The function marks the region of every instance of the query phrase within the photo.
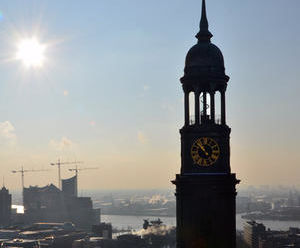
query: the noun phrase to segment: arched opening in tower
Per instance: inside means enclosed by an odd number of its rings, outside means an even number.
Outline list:
[[[190,92],[189,95],[189,115],[190,125],[195,124],[195,94],[194,92]]]
[[[215,96],[215,120],[216,124],[221,124],[221,93],[218,91],[216,91]]]

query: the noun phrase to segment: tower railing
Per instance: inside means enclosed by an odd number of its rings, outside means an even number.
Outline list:
[[[200,124],[208,123],[212,123],[212,118],[211,120],[210,115],[206,115],[206,116],[205,118],[203,114],[201,114],[201,122]],[[190,115],[189,118],[189,125],[194,125],[196,124],[195,115]],[[221,115],[216,115],[215,117],[215,121],[214,123],[218,125],[219,125],[223,124],[221,122]]]

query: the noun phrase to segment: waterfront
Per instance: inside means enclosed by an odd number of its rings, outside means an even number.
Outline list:
[[[152,220],[157,219],[157,217],[151,216],[143,216],[121,215],[101,215],[101,222],[108,222],[112,223],[113,227],[119,230],[125,230],[129,229],[136,230],[140,230],[143,224],[143,220],[146,219]],[[257,222],[262,223],[268,228],[272,230],[287,230],[291,227],[296,227],[300,228],[300,221],[286,221],[264,220],[256,220]],[[159,217],[165,225],[170,226],[176,226],[176,217]],[[244,224],[246,220],[241,218],[242,214],[236,214],[236,226],[237,230],[242,230]],[[23,213],[24,209],[22,205],[13,205],[12,207],[17,209],[17,213]]]
[[[124,229],[130,229],[137,230],[142,229],[143,221],[145,219],[153,220],[157,218],[150,216],[135,216],[113,215],[101,215],[101,221],[104,222],[108,222],[112,223],[113,227],[119,229],[119,230]],[[267,227],[265,228],[269,228],[272,230],[288,230],[290,226],[291,227],[296,227],[300,228],[300,221],[283,221],[261,220],[257,220],[257,222],[262,223]],[[176,224],[176,218],[174,217],[160,217],[164,224],[168,226],[175,226]],[[243,228],[243,224],[244,224],[246,220],[241,218],[242,214],[237,214],[236,217],[236,224],[237,230],[242,230]]]

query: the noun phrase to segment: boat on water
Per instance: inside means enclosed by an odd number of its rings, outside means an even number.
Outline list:
[[[159,219],[161,218],[159,218],[156,220],[149,221],[149,219],[144,219],[143,228],[144,229],[146,230],[147,229],[150,227],[161,227],[163,222]]]

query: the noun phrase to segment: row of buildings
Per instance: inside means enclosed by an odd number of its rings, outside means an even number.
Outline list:
[[[244,240],[250,248],[292,248],[290,247],[296,248],[300,248],[300,228],[291,228],[287,231],[274,231],[266,228],[263,224],[252,221],[247,221],[244,226]]]
[[[60,248],[87,247],[85,248],[96,247],[94,245],[112,240],[112,229],[111,224],[102,223],[98,225],[94,225],[91,231],[80,230],[76,230],[75,226],[70,223],[35,223],[35,224],[23,226],[19,228],[0,229],[0,247],[17,247],[40,248]]]
[[[92,226],[100,224],[100,209],[93,209],[93,203],[90,197],[79,197],[77,193],[77,176],[67,179],[62,180],[62,189],[57,188],[54,184],[50,184],[44,187],[31,186],[23,189],[23,196],[24,214],[17,214],[16,212],[12,212],[11,205],[11,195],[7,189],[3,187],[0,192],[0,226],[5,227],[13,224],[15,225],[30,224],[38,222],[70,222],[75,224],[79,229],[90,230]]]

